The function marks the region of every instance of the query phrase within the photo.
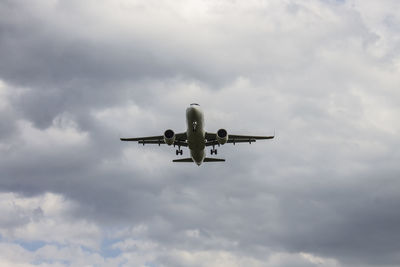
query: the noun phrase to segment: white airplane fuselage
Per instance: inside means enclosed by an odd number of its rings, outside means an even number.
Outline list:
[[[190,154],[192,159],[197,165],[201,165],[205,157],[205,137],[204,122],[204,118],[203,113],[201,109],[198,105],[192,105],[186,109],[187,134],[188,146],[190,150]]]

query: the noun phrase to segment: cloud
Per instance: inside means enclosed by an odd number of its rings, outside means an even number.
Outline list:
[[[100,232],[97,226],[84,220],[76,220],[71,217],[71,211],[75,204],[70,201],[65,200],[59,195],[48,193],[35,197],[23,197],[17,196],[12,193],[2,193],[0,197],[2,212],[4,216],[0,223],[1,226],[0,233],[3,239],[8,240],[22,240],[26,242],[41,241],[39,242],[51,243],[55,242],[59,244],[78,244],[90,248],[96,248],[100,236]]]
[[[167,245],[159,243],[148,238],[150,228],[144,225],[140,225],[122,230],[111,231],[105,236],[97,226],[84,220],[75,218],[71,215],[77,204],[58,195],[50,193],[34,197],[24,197],[10,193],[1,193],[0,198],[3,218],[0,222],[0,232],[2,239],[0,243],[3,252],[0,258],[0,262],[9,266],[60,266],[90,264],[95,264],[103,266],[114,266],[120,264],[132,264],[144,266],[151,263],[163,262],[168,265],[183,266],[241,266],[245,265],[258,266],[283,266],[289,264],[296,264],[296,266],[337,266],[333,259],[326,259],[303,253],[298,254],[280,253],[273,253],[263,261],[231,252],[227,250],[188,250],[171,248]],[[197,229],[185,233],[187,239],[198,239],[202,236]],[[100,255],[100,251],[107,254],[106,250],[114,250],[117,254],[113,256]],[[112,240],[105,248],[102,244],[102,238]]]
[[[399,265],[398,226],[400,215],[395,204],[399,202],[398,160],[399,75],[398,1],[344,1],[130,1],[39,1],[28,3],[21,1],[3,1],[0,6],[0,210],[4,215],[0,221],[0,264],[11,266],[41,266],[88,265],[111,266],[365,266]],[[227,159],[226,164],[172,165],[173,151],[170,147],[146,146],[119,142],[119,136],[159,135],[168,127],[177,132],[185,131],[184,109],[191,102],[199,102],[205,111],[207,130],[227,129],[228,133],[249,134],[277,134],[275,141],[219,147],[219,154]]]

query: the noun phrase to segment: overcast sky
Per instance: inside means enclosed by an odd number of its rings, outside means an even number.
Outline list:
[[[400,2],[396,0],[268,0],[263,1],[189,0],[87,0],[0,0],[0,266],[7,266],[252,266],[340,267],[355,266],[400,266]],[[169,128],[177,132],[185,131],[185,109],[193,101],[204,109],[206,128],[210,133],[224,127],[229,133],[267,135],[276,131],[277,138],[252,144],[225,145],[219,148],[218,156],[228,159],[225,163],[193,164],[178,164],[170,162],[176,157],[173,147],[143,146],[119,141],[119,137],[159,135]]]

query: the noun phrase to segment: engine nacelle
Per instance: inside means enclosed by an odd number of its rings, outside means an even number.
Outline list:
[[[228,135],[226,130],[224,129],[219,129],[217,132],[216,136],[217,142],[221,145],[225,144],[226,143],[228,139]]]
[[[174,143],[175,139],[175,134],[173,130],[169,129],[164,132],[164,142],[168,145],[172,145]]]

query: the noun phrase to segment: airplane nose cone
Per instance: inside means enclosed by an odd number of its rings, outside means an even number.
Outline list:
[[[186,110],[187,115],[192,115],[194,111],[194,108],[192,107],[188,107]]]
[[[196,118],[194,117],[198,116],[199,112],[199,109],[196,107],[188,107],[186,111],[187,116],[191,118]]]

